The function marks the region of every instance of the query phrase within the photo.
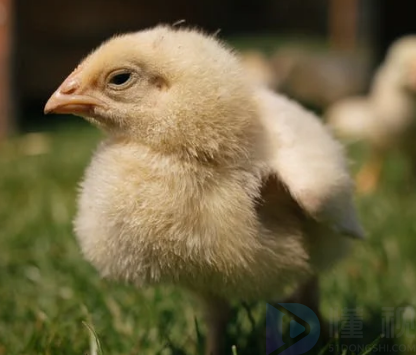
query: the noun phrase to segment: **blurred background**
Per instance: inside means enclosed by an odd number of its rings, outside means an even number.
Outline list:
[[[191,355],[200,353],[204,331],[192,299],[177,288],[159,287],[142,290],[101,280],[94,269],[82,258],[72,231],[72,219],[75,213],[76,187],[102,134],[79,118],[42,115],[45,102],[62,81],[91,50],[113,34],[139,30],[162,22],[171,24],[184,19],[185,25],[196,26],[218,35],[240,51],[249,73],[273,89],[286,94],[322,115],[331,104],[343,98],[368,93],[375,70],[383,61],[390,45],[398,38],[416,32],[416,0],[410,0],[133,0],[36,0],[0,0],[0,354],[112,354]],[[359,332],[353,337],[333,331],[335,346],[314,350],[313,354],[364,354],[358,346],[381,344],[372,354],[416,354],[416,205],[415,170],[416,162],[400,151],[392,151],[384,160],[384,172],[378,188],[370,194],[357,195],[357,203],[367,236],[350,257],[325,277],[322,283],[322,308],[326,317],[336,329],[352,329]],[[231,345],[237,344],[238,355],[265,354],[264,302],[243,307],[236,303],[227,337],[231,354]],[[369,146],[362,142],[347,146],[352,172],[356,173],[368,158]],[[97,337],[103,349],[95,347]],[[370,171],[380,169],[373,164]]]

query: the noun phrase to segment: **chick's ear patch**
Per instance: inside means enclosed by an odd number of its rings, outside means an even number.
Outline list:
[[[158,75],[151,77],[149,81],[151,85],[153,85],[161,91],[166,91],[168,90],[170,86],[166,79],[160,76],[156,76]]]

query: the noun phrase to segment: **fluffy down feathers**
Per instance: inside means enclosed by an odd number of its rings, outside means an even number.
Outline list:
[[[297,283],[331,264],[346,252],[349,240],[340,234],[362,236],[352,203],[352,187],[341,147],[334,141],[316,117],[296,104],[253,83],[234,54],[216,39],[192,30],[161,27],[113,38],[87,57],[52,96],[44,110],[48,112],[70,112],[84,117],[108,132],[108,137],[97,149],[81,185],[75,231],[84,254],[104,276],[127,280],[137,284],[174,283],[215,298],[271,299],[289,294]],[[213,324],[212,331],[214,340],[220,332]],[[212,346],[208,352],[217,353],[218,346]]]
[[[317,221],[329,223],[339,232],[355,237],[360,237],[363,233],[357,219],[351,197],[353,187],[347,170],[342,147],[334,141],[317,118],[297,104],[281,96],[276,95],[270,92],[263,91],[260,96],[263,108],[260,117],[264,126],[269,139],[268,146],[267,164],[288,189],[290,193],[304,210]]]
[[[158,27],[153,29],[113,38],[87,57],[69,78],[71,84],[68,95],[68,79],[54,95],[48,105],[71,108],[69,102],[54,102],[76,95],[94,99],[85,112],[76,112],[108,131],[109,137],[96,152],[82,184],[75,230],[85,256],[106,276],[121,278],[140,284],[170,282],[229,296],[240,296],[244,298],[277,296],[285,289],[284,285],[300,276],[315,272],[312,250],[324,248],[327,240],[336,239],[341,245],[345,242],[335,232],[358,236],[362,233],[351,202],[352,187],[341,148],[331,137],[315,117],[291,101],[251,84],[236,57],[216,40],[195,31]],[[108,79],[114,73],[127,72],[136,77],[132,84],[120,88]],[[338,251],[332,249],[326,259],[331,263]]]

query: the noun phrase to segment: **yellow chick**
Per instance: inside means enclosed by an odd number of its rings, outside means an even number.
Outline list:
[[[372,150],[370,158],[360,171],[357,177],[357,189],[363,193],[370,193],[377,188],[380,178],[383,162],[388,152],[395,148],[400,149],[416,163],[416,152],[414,141],[416,134],[416,36],[407,36],[395,42],[389,50],[386,60],[377,71],[368,97],[355,97],[339,101],[329,108],[326,115],[329,124],[338,135],[347,139],[367,141],[371,146]]]
[[[272,300],[290,295],[295,285],[305,282],[346,254],[350,240],[347,236],[360,237],[362,233],[352,202],[352,185],[341,146],[336,143],[316,117],[293,102],[253,83],[242,64],[232,51],[216,39],[194,30],[159,26],[151,29],[112,38],[87,57],[61,85],[45,105],[45,112],[70,113],[81,116],[106,132],[109,136],[97,149],[81,185],[75,231],[84,255],[105,277],[126,280],[140,286],[164,283],[179,285],[197,294],[204,302],[208,327],[206,354],[222,354],[229,299]]]

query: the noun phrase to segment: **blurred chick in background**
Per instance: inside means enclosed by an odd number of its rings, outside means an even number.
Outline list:
[[[263,52],[254,49],[242,53],[241,57],[243,64],[246,68],[248,73],[252,78],[256,82],[261,85],[265,85],[270,89],[274,90],[278,88],[280,84],[280,81],[278,75],[273,68],[269,59]]]
[[[223,341],[228,315],[228,301],[235,298],[245,300],[273,300],[290,295],[297,285],[310,284],[317,274],[330,266],[347,252],[351,237],[361,237],[362,233],[352,201],[352,185],[341,146],[335,142],[316,117],[293,102],[254,83],[237,57],[215,38],[193,30],[159,26],[153,29],[111,38],[83,61],[50,98],[44,112],[69,113],[81,116],[106,132],[109,136],[97,149],[81,185],[75,231],[85,257],[106,277],[125,280],[138,285],[169,283],[179,285],[196,293],[204,303],[208,329],[206,354],[216,355],[225,353]],[[316,284],[312,284],[298,300],[303,300],[317,311]]]
[[[309,49],[281,48],[276,51],[272,57],[272,65],[277,72],[286,71],[285,80],[282,80],[279,90],[301,102],[320,109],[334,103],[342,98],[350,96],[362,92],[365,87],[368,75],[368,55],[363,51],[357,51],[357,53],[346,53],[334,50],[328,51],[314,51]]]
[[[412,168],[416,170],[416,36],[409,36],[400,39],[392,45],[384,62],[377,71],[372,86],[371,91],[367,97],[354,97],[342,100],[336,103],[328,109],[326,116],[329,124],[340,137],[352,140],[365,140],[371,147],[371,154],[367,162],[357,175],[357,190],[362,193],[369,193],[374,191],[378,186],[384,160],[388,152],[394,149],[400,149],[411,159]]]
[[[341,99],[364,91],[368,76],[369,62],[367,53],[345,53],[334,51],[323,51],[319,53],[300,47],[287,46],[278,48],[270,57],[258,50],[252,49],[242,53],[243,63],[254,80],[273,90],[283,93],[304,103],[319,108],[326,107]]]

